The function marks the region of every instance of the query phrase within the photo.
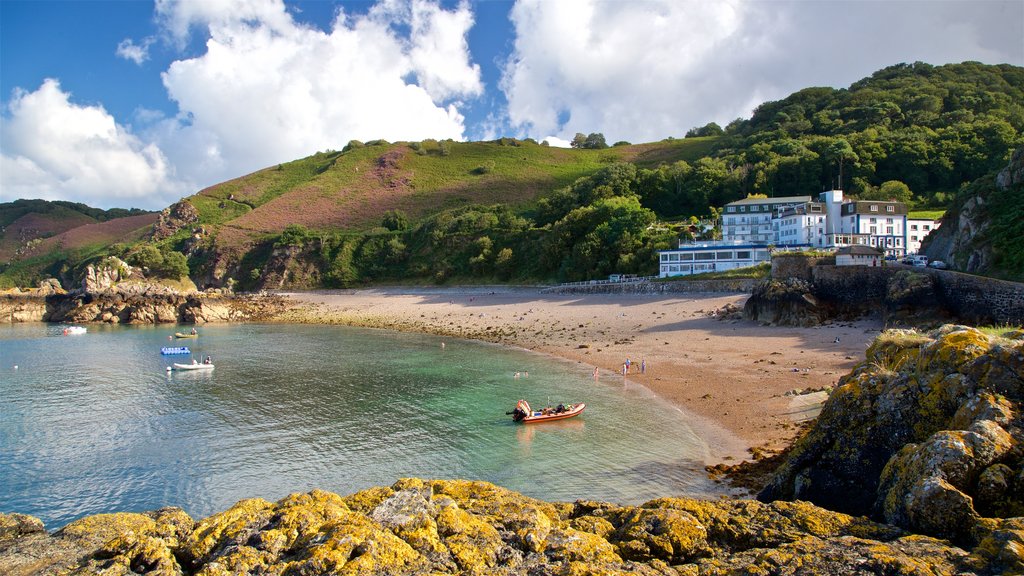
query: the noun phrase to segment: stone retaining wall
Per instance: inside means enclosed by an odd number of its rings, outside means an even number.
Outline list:
[[[542,289],[541,293],[574,294],[662,294],[685,293],[734,293],[738,292],[751,293],[754,287],[761,280],[746,278],[742,279],[719,279],[661,282],[641,282],[568,286],[559,286]]]
[[[877,267],[820,265],[811,268],[813,288],[815,296],[832,301],[844,307],[870,306],[872,302],[880,304],[885,300],[889,278],[899,271],[906,270],[929,275],[933,278],[936,294],[935,306],[946,309],[961,321],[976,324],[1001,324],[1024,325],[1024,284],[950,271],[895,265]],[[929,306],[929,302],[920,302],[919,306]]]

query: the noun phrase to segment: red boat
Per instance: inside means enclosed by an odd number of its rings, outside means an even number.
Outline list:
[[[513,411],[508,413],[512,415],[514,421],[525,423],[534,423],[560,420],[576,416],[583,412],[586,406],[586,403],[570,404],[561,404],[556,408],[546,408],[536,411],[532,409],[527,401],[520,399]]]

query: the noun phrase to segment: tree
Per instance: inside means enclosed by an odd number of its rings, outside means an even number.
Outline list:
[[[184,254],[174,251],[170,251],[163,254],[163,262],[158,271],[159,275],[166,278],[178,279],[189,275],[189,268],[187,264],[187,259]]]
[[[696,127],[689,130],[685,135],[686,138],[696,137],[719,136],[724,134],[724,130],[715,122],[711,122],[701,127]]]
[[[573,148],[584,148],[586,141],[587,136],[582,133],[576,133],[574,137],[570,142],[570,146]]]
[[[881,184],[879,191],[883,200],[896,200],[905,203],[911,203],[913,195],[909,187],[901,181],[895,180],[890,180]]]

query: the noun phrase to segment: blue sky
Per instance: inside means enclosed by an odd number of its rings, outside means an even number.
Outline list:
[[[608,141],[644,142],[682,136],[691,127],[748,116],[755,106],[809,86],[843,87],[887,65],[921,60],[936,65],[967,60],[1024,65],[1024,1],[735,0],[446,0],[314,1],[246,0],[72,1],[0,0],[0,201],[27,198],[67,199],[101,207],[161,208],[204,187],[269,166],[345,145],[350,140],[492,139],[503,136],[530,137],[562,145],[576,133],[602,132]]]

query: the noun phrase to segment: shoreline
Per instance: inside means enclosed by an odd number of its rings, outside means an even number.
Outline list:
[[[705,465],[730,464],[780,452],[790,446],[806,420],[816,417],[827,394],[820,392],[793,395],[791,391],[828,389],[863,359],[865,349],[883,327],[877,319],[839,322],[811,328],[770,327],[739,319],[728,311],[742,307],[749,294],[738,293],[614,294],[553,294],[532,287],[476,286],[460,288],[398,287],[356,290],[277,291],[292,305],[274,321],[342,325],[426,333],[496,343],[575,362],[590,372],[596,367],[602,380],[612,375],[643,386],[679,410],[705,439],[710,453]],[[620,374],[626,357],[632,362],[628,375]]]

